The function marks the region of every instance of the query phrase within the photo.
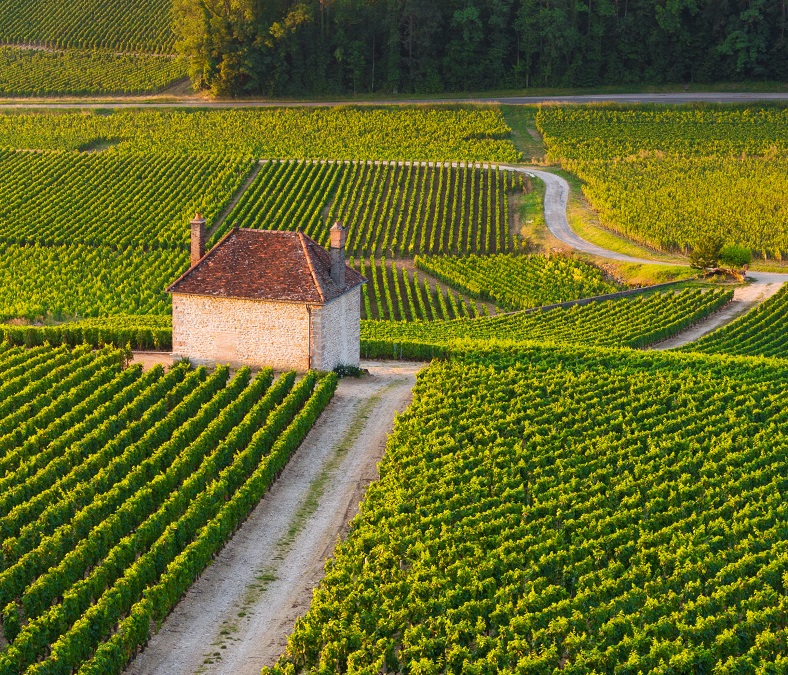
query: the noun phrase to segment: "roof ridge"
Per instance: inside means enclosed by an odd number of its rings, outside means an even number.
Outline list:
[[[298,233],[299,239],[311,274],[315,284],[315,286],[322,302],[326,301],[324,293],[313,265],[312,258],[309,250],[308,250],[306,241],[307,237],[299,229]]]

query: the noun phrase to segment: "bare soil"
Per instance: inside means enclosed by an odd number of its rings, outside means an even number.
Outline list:
[[[133,353],[133,357],[130,363],[133,364],[142,364],[143,368],[143,371],[147,371],[154,367],[155,365],[160,364],[166,367],[169,367],[173,365],[174,361],[172,354],[165,352],[157,352],[135,351]]]
[[[336,395],[274,485],[226,547],[185,596],[147,646],[126,671],[127,675],[190,675],[194,673],[257,675],[263,666],[272,664],[283,651],[295,620],[308,609],[314,587],[322,580],[324,561],[331,555],[339,536],[344,536],[369,483],[377,478],[377,467],[396,413],[409,405],[416,374],[423,364],[396,362],[362,363],[371,373],[359,379],[347,378],[340,382]]]

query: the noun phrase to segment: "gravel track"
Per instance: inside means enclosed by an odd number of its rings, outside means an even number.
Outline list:
[[[545,183],[546,187],[544,202],[545,223],[553,236],[578,251],[604,258],[633,263],[665,265],[675,265],[675,263],[666,262],[634,257],[605,249],[581,238],[570,228],[567,217],[567,208],[570,188],[566,180],[555,174],[537,169],[510,166],[505,168],[535,175]],[[748,272],[749,284],[735,289],[732,301],[713,314],[670,339],[652,346],[652,349],[662,350],[680,347],[690,343],[726,324],[735,318],[774,295],[788,279],[788,274],[757,272]]]
[[[670,265],[675,264],[635,257],[608,250],[587,241],[576,234],[570,227],[567,217],[567,209],[570,190],[570,186],[566,180],[556,174],[530,167],[503,166],[501,167],[522,173],[533,174],[545,183],[544,210],[545,222],[552,235],[572,248],[585,253],[609,259],[632,263]]]
[[[651,346],[655,350],[663,350],[679,348],[697,340],[738,317],[769,298],[779,291],[783,283],[788,282],[788,275],[752,273],[748,275],[752,280],[750,284],[735,288],[733,300],[703,320],[669,339]]]
[[[489,96],[458,98],[363,100],[341,100],[327,101],[233,100],[213,101],[193,96],[163,101],[151,100],[151,97],[90,99],[82,101],[71,99],[59,101],[55,99],[33,101],[8,99],[0,105],[0,109],[31,108],[169,108],[178,107],[201,108],[259,108],[282,107],[331,107],[348,105],[359,106],[474,104],[536,105],[543,103],[581,104],[610,102],[619,103],[685,104],[690,103],[753,103],[771,101],[788,101],[788,93],[778,92],[757,93],[753,92],[729,93],[688,93],[568,95],[564,96]]]
[[[410,403],[416,373],[424,364],[397,362],[371,362],[362,364],[371,374],[360,379],[343,378],[333,399],[277,481],[221,553],[188,592],[144,650],[126,670],[127,675],[190,675],[194,673],[257,675],[263,665],[271,665],[283,651],[296,619],[308,609],[313,589],[322,578],[324,561],[332,554],[337,538],[345,533],[368,484],[377,478],[377,468],[396,414]]]

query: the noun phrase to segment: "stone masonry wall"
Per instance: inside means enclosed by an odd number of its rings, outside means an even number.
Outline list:
[[[359,286],[321,307],[313,309],[312,343],[313,347],[313,369],[332,370],[338,365],[360,366],[360,321],[361,287]]]
[[[278,370],[297,370],[303,372],[309,368],[309,313],[306,305],[250,300],[218,298],[180,294],[173,294],[173,354],[177,357],[187,357],[197,364],[229,364],[233,366],[248,365],[253,367],[270,366]]]

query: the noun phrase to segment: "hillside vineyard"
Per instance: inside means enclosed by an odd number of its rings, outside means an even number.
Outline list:
[[[523,256],[505,254],[485,256],[473,255],[461,258],[416,256],[415,263],[417,267],[475,297],[492,301],[500,307],[512,310],[523,309],[616,292],[619,288],[605,279],[600,269],[569,257],[561,256],[546,257],[542,255]]]
[[[514,246],[509,225],[509,194],[516,189],[523,189],[520,175],[494,168],[456,167],[441,163],[434,167],[415,163],[351,163],[266,163],[221,230],[236,226],[266,229],[293,229],[296,225],[324,245],[329,237],[324,222],[342,221],[348,229],[348,253],[355,256],[411,256],[417,253],[425,254],[510,251]]]
[[[55,0],[4,0],[0,17],[0,40],[4,43],[39,44],[55,48],[105,49],[123,52],[157,52],[172,53],[175,37],[171,28],[171,0],[114,0],[110,3],[99,0],[76,0],[66,3]]]
[[[645,290],[632,287],[643,279],[686,278],[675,266],[624,264],[566,250],[554,235],[558,215],[593,230],[593,216],[577,191],[579,184],[607,229],[679,255],[707,236],[745,245],[776,266],[784,250],[786,111],[778,106],[719,107],[545,106],[504,116],[497,105],[259,109],[159,109],[0,113],[0,675],[118,675],[123,672],[233,672],[241,662],[268,675],[774,674],[788,672],[786,517],[786,290],[722,328],[676,352],[649,350],[667,338],[687,339],[759,290],[696,278]],[[217,261],[203,252],[238,227],[228,240],[286,238],[305,251],[305,237],[259,230],[301,231],[318,241],[308,249],[344,275],[342,245],[323,252],[333,222],[343,221],[348,264],[368,279],[342,326],[360,332],[361,371],[341,363],[335,372],[285,372],[174,360],[172,302],[164,290],[196,260],[204,271]],[[328,297],[309,258],[293,278],[268,243],[253,254],[243,246],[200,292],[213,298],[247,293],[241,267],[269,275],[289,312],[296,285],[317,284],[302,309],[312,335],[311,311]],[[556,214],[556,194],[518,162],[542,146],[535,123],[547,144],[547,159],[574,173],[567,212]],[[134,28],[136,10],[121,3],[106,12],[127,10],[128,40],[151,39],[149,53],[168,48],[152,26]],[[358,516],[349,521],[394,419],[378,480],[368,487]],[[250,314],[232,309],[223,316],[246,321],[247,341],[271,339]],[[214,333],[220,311],[201,313],[200,337]],[[98,41],[116,40],[98,22],[79,27]],[[295,630],[262,629],[265,615]],[[89,68],[123,55],[97,52]],[[72,15],[82,16],[93,0],[78,0]],[[218,555],[240,527],[247,528],[224,555]],[[21,22],[28,5],[7,2]],[[222,602],[204,602],[220,586]],[[284,468],[305,439],[294,467]]]
[[[362,353],[369,358],[406,358],[423,359],[450,352],[453,346],[476,344],[482,349],[496,345],[538,341],[576,343],[606,346],[645,347],[676,334],[730,301],[732,292],[719,290],[705,293],[699,289],[687,289],[678,293],[668,292],[597,302],[561,309],[540,310],[532,313],[522,312],[480,319],[405,323],[362,321]]]
[[[57,52],[0,47],[0,94],[10,96],[90,95],[95,94],[135,94],[159,90],[182,76],[182,66],[175,58],[150,55],[107,54],[100,52],[67,51]]]
[[[0,531],[4,540],[0,565],[0,603],[5,637],[11,644],[0,653],[0,673],[45,672],[117,673],[137,648],[147,640],[151,622],[162,620],[268,488],[333,394],[337,376],[310,373],[296,383],[294,372],[274,379],[270,369],[252,375],[242,368],[229,380],[227,367],[191,370],[185,363],[165,373],[159,365],[144,375],[138,365],[122,370],[120,351],[40,347],[26,352],[4,347],[0,353],[0,371],[4,384],[0,444],[5,444],[0,464]]]
[[[468,159],[517,156],[509,141],[497,140],[507,129],[498,110],[367,110],[284,110],[140,113],[0,115],[0,172],[0,240],[5,241],[5,281],[0,290],[0,315],[3,319],[49,317],[56,319],[97,316],[169,314],[170,302],[163,289],[187,268],[187,222],[198,211],[214,222],[237,194],[240,200],[213,241],[232,226],[302,229],[324,242],[332,219],[346,218],[356,254],[380,256],[392,249],[398,253],[480,250],[507,250],[516,245],[509,232],[509,197],[521,187],[518,176],[493,168],[467,168]],[[399,163],[273,161],[258,162],[268,154],[303,156],[304,151],[315,155],[347,157],[466,158],[465,166],[456,168]],[[466,315],[434,298],[435,312],[427,306],[417,315],[441,318]],[[362,226],[385,205],[386,210],[368,231]],[[260,172],[245,192],[239,193],[256,169]]]
[[[724,354],[788,358],[788,286],[784,286],[778,293],[735,321],[687,346],[684,350],[713,354]]]
[[[462,357],[434,363],[420,375],[413,405],[396,423],[377,482],[371,486],[347,541],[340,544],[308,613],[298,621],[282,659],[264,675],[352,670],[356,672],[419,672],[570,673],[781,672],[785,668],[786,450],[784,399],[788,380],[784,364],[615,350],[530,347],[520,351]]]
[[[785,226],[788,211],[788,110],[782,108],[713,107],[644,109],[624,107],[570,108],[542,107],[536,119],[550,149],[548,154],[584,181],[583,190],[605,226],[644,244],[669,251],[692,249],[700,236],[718,236],[728,243],[742,244],[765,258],[781,259],[788,250],[788,231]]]

